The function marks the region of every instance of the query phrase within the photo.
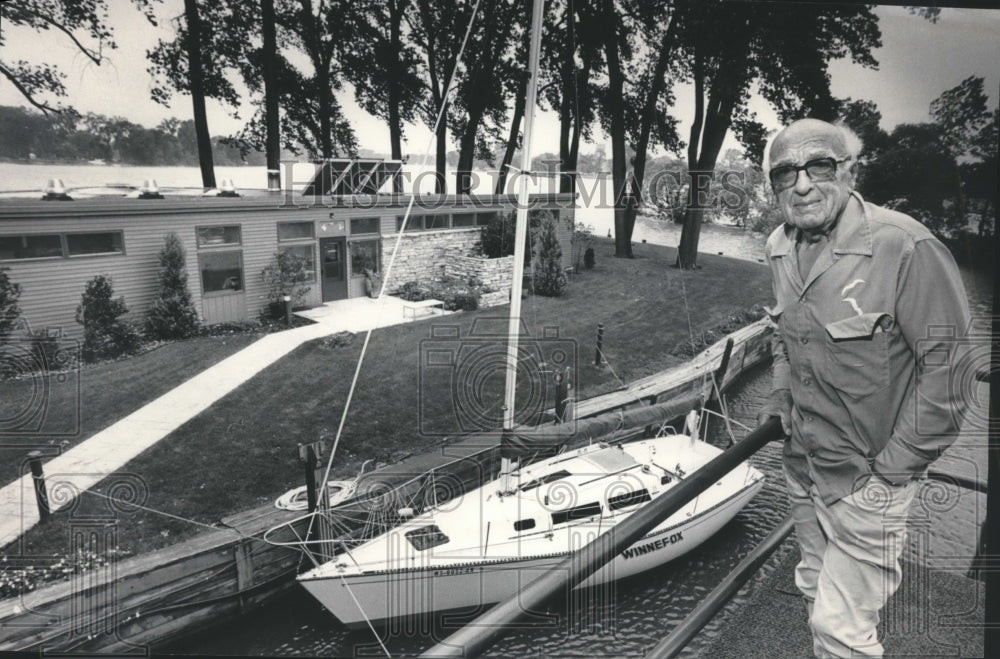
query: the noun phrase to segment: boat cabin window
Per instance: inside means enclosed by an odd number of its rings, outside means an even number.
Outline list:
[[[532,480],[520,486],[520,491],[524,492],[538,487],[544,484],[565,478],[571,475],[570,472],[564,470],[560,470],[555,472],[545,475],[537,479]]]
[[[528,530],[535,528],[536,524],[534,518],[529,518],[520,520],[514,522],[514,530],[518,532]]]
[[[651,497],[647,489],[641,489],[636,491],[628,492],[608,498],[608,508],[613,511],[636,505],[650,501]]]
[[[601,505],[597,502],[592,502],[561,511],[552,513],[552,521],[554,525],[560,524],[579,519],[583,519],[599,515],[601,514]]]
[[[406,538],[416,550],[422,551],[448,543],[449,539],[440,529],[437,525],[428,525],[406,532],[405,534]]]

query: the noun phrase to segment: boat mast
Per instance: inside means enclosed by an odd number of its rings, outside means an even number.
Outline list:
[[[503,428],[504,436],[512,432],[515,424],[515,395],[518,355],[518,337],[520,324],[522,287],[526,239],[528,230],[528,207],[529,203],[528,188],[531,159],[532,130],[536,107],[538,71],[539,67],[541,31],[545,0],[533,0],[530,42],[528,57],[528,81],[526,92],[524,127],[518,195],[517,199],[514,264],[508,334],[508,345]],[[504,492],[511,491],[510,475],[516,467],[516,460],[502,457],[501,470]]]

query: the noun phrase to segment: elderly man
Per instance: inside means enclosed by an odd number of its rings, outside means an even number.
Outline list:
[[[957,337],[967,331],[969,320],[967,297],[951,253],[913,218],[865,202],[854,189],[860,140],[848,129],[808,118],[791,124],[775,138],[769,152],[769,178],[785,221],[768,239],[766,250],[776,299],[773,390],[758,420],[779,416],[787,436],[782,456],[801,559],[795,572],[796,584],[805,597],[816,656],[883,656],[876,632],[880,611],[901,580],[899,562],[908,512],[919,478],[932,460],[955,439],[965,405],[949,382]]]

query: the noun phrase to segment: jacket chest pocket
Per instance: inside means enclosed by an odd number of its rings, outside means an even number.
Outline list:
[[[893,315],[883,312],[872,312],[826,324],[826,380],[835,388],[855,398],[860,398],[880,392],[889,385],[889,361],[888,338],[893,322]]]

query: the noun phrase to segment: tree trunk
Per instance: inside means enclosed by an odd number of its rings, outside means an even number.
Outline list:
[[[319,88],[319,122],[321,153],[322,158],[333,158],[332,121],[332,90],[328,82],[330,67],[330,62],[325,56],[321,56],[316,63],[316,72],[315,81]]]
[[[446,194],[447,190],[446,176],[447,164],[447,123],[446,119],[447,111],[446,105],[441,115],[441,120],[436,133],[435,188],[435,192],[439,194]]]
[[[692,127],[692,138],[688,153],[690,181],[688,204],[678,250],[677,267],[684,269],[697,268],[697,254],[700,231],[705,212],[711,208],[710,188],[714,175],[714,169],[724,140],[732,121],[733,111],[748,81],[747,59],[749,46],[749,30],[741,39],[727,42],[713,81],[706,109],[704,102],[704,76],[697,46],[695,74],[696,114],[695,123]],[[695,133],[696,127],[701,133],[699,155]]]
[[[280,160],[279,93],[276,66],[277,51],[274,9],[274,0],[261,0],[262,17],[263,67],[262,73],[264,85],[265,105],[265,148],[268,190],[281,190]]]
[[[641,117],[640,132],[635,148],[635,154],[633,164],[633,174],[631,178],[631,202],[625,207],[625,229],[628,235],[632,235],[639,206],[641,202],[648,146],[656,111],[657,101],[665,86],[665,73],[671,57],[676,21],[672,18],[662,40],[648,95],[645,101]]]
[[[508,172],[508,167],[512,162],[517,146],[520,128],[525,112],[528,77],[523,75],[517,91],[513,116],[504,155],[498,173],[494,194],[504,194]]]
[[[624,82],[617,42],[619,28],[616,14],[612,0],[603,0],[603,13],[606,26],[604,43],[609,82],[608,97],[608,112],[610,116],[612,149],[612,174],[614,201],[615,257],[632,258],[631,235],[626,231],[625,220],[625,209],[629,202],[630,197],[626,192],[626,162],[623,90]]]
[[[390,135],[391,159],[396,160],[402,160],[402,122],[400,114],[401,93],[400,86],[403,75],[398,69],[402,68],[398,57],[393,63],[397,67],[397,71],[389,76],[387,81],[388,89],[388,120]],[[403,14],[397,1],[393,0],[389,5],[390,19],[390,36],[391,52],[399,54],[402,50],[401,33],[401,24]],[[393,192],[402,193],[403,180],[402,176],[394,176],[393,181]]]
[[[192,99],[194,120],[203,186],[206,189],[216,188],[211,138],[207,122],[204,88],[204,78],[201,59],[201,24],[196,0],[185,0],[185,17],[188,29],[188,37],[186,45],[189,68],[190,87]]]
[[[470,194],[472,190],[472,173],[475,157],[475,143],[479,125],[482,119],[484,109],[481,104],[477,103],[469,108],[467,122],[459,143],[459,158],[456,169],[456,194]]]

